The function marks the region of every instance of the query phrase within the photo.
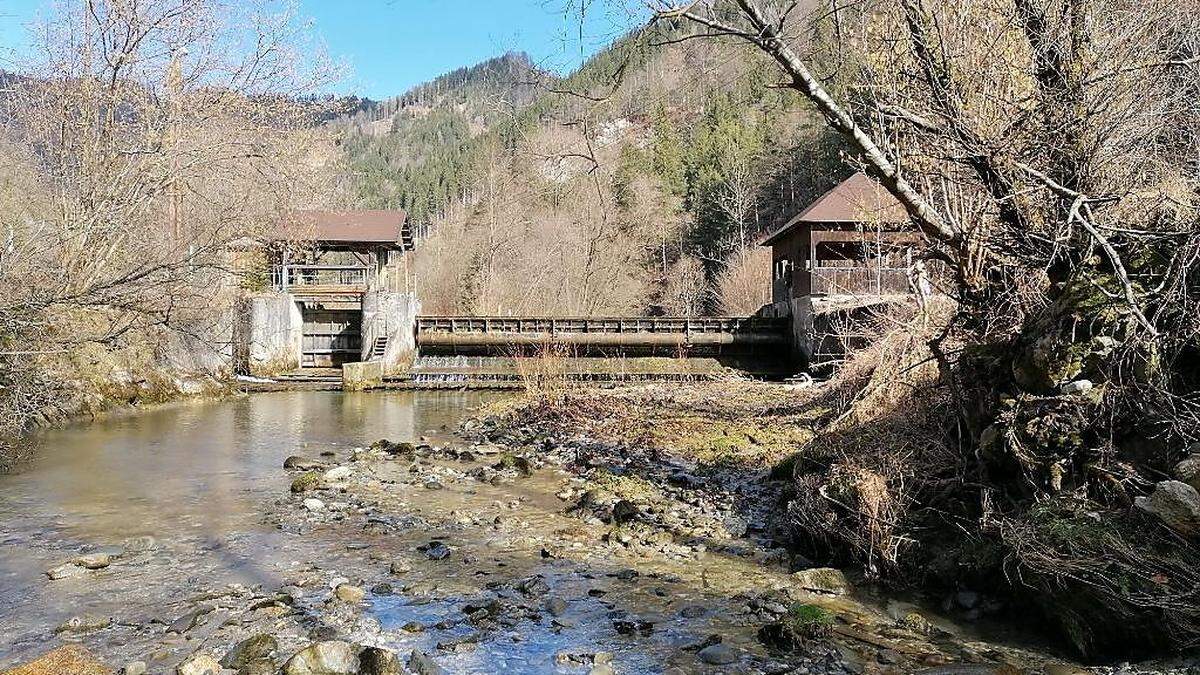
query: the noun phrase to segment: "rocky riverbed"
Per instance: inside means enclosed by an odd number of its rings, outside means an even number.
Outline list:
[[[81,664],[91,659],[98,670],[18,668],[17,673],[70,672],[180,673],[317,674],[558,672],[563,673],[924,673],[943,675],[1028,672],[1061,675],[1086,671],[1041,650],[990,639],[909,603],[881,601],[836,569],[814,567],[773,540],[771,488],[760,473],[704,467],[656,449],[505,426],[495,418],[466,422],[461,433],[386,439],[362,445],[303,447],[280,463],[254,507],[267,536],[252,547],[201,538],[167,542],[144,536],[88,547],[45,567],[40,594],[101,593],[129,599],[127,611],[81,612],[55,626],[17,631],[13,651],[26,657],[63,643],[87,649],[54,654]],[[199,561],[224,556],[249,556],[265,547],[273,549],[235,583],[216,583]],[[1097,673],[1190,671],[1184,661],[1151,667],[1093,669]],[[955,613],[987,610],[986,596],[956,597]],[[21,622],[18,616],[0,620],[7,630]]]

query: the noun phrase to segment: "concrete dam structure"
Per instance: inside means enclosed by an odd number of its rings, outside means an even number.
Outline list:
[[[340,380],[348,389],[384,386],[469,386],[474,384],[514,382],[548,376],[590,380],[625,380],[716,377],[733,373],[780,380],[821,365],[836,367],[848,344],[862,342],[853,326],[870,322],[872,312],[930,294],[923,266],[913,259],[914,236],[898,204],[861,173],[840,184],[761,242],[772,249],[772,301],[753,316],[681,317],[424,316],[413,289],[411,261],[416,242],[410,223],[402,211],[318,211],[291,213],[271,240],[255,244],[270,271],[269,289],[247,295],[234,341],[238,373]]]

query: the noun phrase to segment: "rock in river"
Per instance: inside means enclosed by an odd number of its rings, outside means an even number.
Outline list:
[[[222,668],[219,662],[211,656],[201,652],[197,652],[186,659],[175,668],[176,675],[220,675]]]
[[[445,675],[446,671],[428,656],[422,652],[413,649],[408,661],[408,668],[419,675]]]
[[[705,647],[699,651],[697,655],[699,659],[705,663],[712,665],[727,665],[735,663],[741,659],[737,651],[723,644],[718,643]]]
[[[1193,454],[1177,464],[1174,470],[1175,476],[1179,481],[1190,485],[1195,489],[1200,490],[1200,454]]]
[[[400,675],[404,672],[396,654],[390,650],[377,647],[367,647],[359,653],[360,665],[358,675]]]
[[[353,469],[347,466],[337,466],[325,472],[324,477],[325,480],[331,482],[336,482],[346,480],[354,473]]]
[[[344,583],[337,586],[334,593],[339,600],[349,603],[358,603],[363,601],[366,595],[364,589],[360,587]]]
[[[322,462],[295,455],[286,458],[283,465],[284,469],[289,469],[307,471],[321,469],[324,465]]]
[[[1157,517],[1168,526],[1185,536],[1200,536],[1200,492],[1189,484],[1179,481],[1160,481],[1149,496],[1140,496],[1135,499],[1136,506],[1143,511]]]
[[[273,675],[277,669],[272,657],[278,648],[277,640],[269,634],[261,633],[252,636],[244,640],[230,650],[221,661],[221,665],[226,668],[237,671],[239,675]]]
[[[613,521],[617,523],[625,523],[631,521],[639,515],[639,508],[631,502],[627,500],[622,499],[613,506],[612,513]]]
[[[58,626],[55,630],[56,633],[81,633],[99,630],[109,627],[112,623],[112,618],[104,616],[83,615],[72,617]]]
[[[311,512],[316,512],[324,510],[325,504],[322,500],[314,498],[307,498],[303,500],[303,505],[305,509]]]
[[[688,618],[697,618],[705,616],[709,611],[707,608],[701,605],[692,604],[684,606],[679,613],[681,617]]]
[[[84,569],[72,563],[65,563],[45,571],[46,576],[51,580],[59,580],[81,576],[85,573]]]
[[[545,605],[546,609],[552,616],[559,617],[566,613],[569,604],[563,599],[558,597],[551,597],[546,600]]]
[[[67,673],[74,675],[111,675],[111,670],[102,662],[80,645],[68,644],[57,648],[32,661],[5,672],[14,675],[57,675]]]
[[[359,667],[359,660],[352,646],[345,641],[327,641],[312,644],[293,655],[285,664],[283,670],[284,675],[351,675],[357,672]]]
[[[109,566],[112,561],[112,557],[106,553],[94,553],[81,556],[75,559],[74,563],[79,566],[91,570],[95,570],[102,569]]]
[[[850,589],[849,583],[841,571],[833,568],[812,568],[793,573],[792,577],[796,584],[805,590],[812,592],[840,595],[846,594]]]
[[[315,471],[309,471],[295,478],[292,482],[290,488],[292,493],[302,493],[311,491],[320,487],[322,483],[321,474]]]
[[[168,627],[167,632],[170,633],[183,634],[195,627],[199,621],[200,617],[214,610],[213,606],[201,605],[174,620]]]
[[[452,550],[443,542],[434,540],[417,548],[417,550],[423,552],[430,560],[441,560],[450,556]]]

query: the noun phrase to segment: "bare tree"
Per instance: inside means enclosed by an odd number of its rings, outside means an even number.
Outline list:
[[[1181,573],[1172,561],[1196,558],[1166,534],[1138,553],[1121,543],[1054,539],[1037,528],[1036,514],[1083,503],[1132,540],[1150,535],[1127,511],[1137,496],[1151,489],[1200,437],[1200,397],[1192,367],[1197,339],[1200,237],[1196,205],[1200,77],[1200,24],[1194,3],[1074,0],[1008,0],[978,4],[949,0],[878,0],[859,4],[758,0],[654,2],[655,20],[690,23],[702,38],[747,43],[775,63],[783,86],[803,96],[845,140],[863,168],[898,199],[925,240],[925,254],[950,272],[942,289],[958,303],[928,345],[958,408],[945,410],[944,422],[960,453],[955,475],[908,477],[962,509],[958,516],[1000,536],[1021,566],[1021,581],[1070,596],[1071,610],[1055,613],[1081,650],[1097,652],[1112,635],[1181,646],[1194,631],[1199,598],[1144,584],[1135,593],[1097,572],[1095,561],[1148,575]],[[1163,626],[1149,638],[1136,625]],[[813,34],[837,35],[835,41],[814,41]]]
[[[722,164],[723,183],[720,187],[717,203],[733,225],[730,241],[726,243],[724,247],[728,253],[732,254],[749,244],[753,231],[752,217],[756,206],[759,186],[749,158],[745,152],[730,151],[725,154]]]
[[[316,110],[304,97],[326,84],[335,72],[305,42],[304,26],[288,3],[225,3],[214,0],[153,0],[135,3],[88,0],[63,6],[36,30],[35,53],[2,101],[7,122],[4,135],[14,163],[27,169],[30,207],[0,214],[0,226],[10,241],[0,260],[0,282],[7,290],[0,302],[0,351],[6,360],[67,352],[88,342],[119,349],[133,338],[176,333],[210,342],[226,340],[207,331],[229,295],[230,243],[265,231],[276,223],[281,210],[312,200],[326,176],[323,133],[310,122]]]
[[[695,316],[703,313],[710,291],[703,263],[697,257],[685,256],[676,261],[669,269],[662,297],[663,308],[668,314],[682,316]]]
[[[722,312],[727,315],[738,316],[753,315],[772,301],[771,253],[768,249],[749,243],[735,250],[726,261],[715,282],[716,291]]]

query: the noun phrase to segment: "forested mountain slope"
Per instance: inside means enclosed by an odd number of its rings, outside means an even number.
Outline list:
[[[753,241],[848,173],[835,142],[816,115],[792,93],[764,87],[772,67],[739,45],[705,40],[677,42],[680,32],[667,29],[622,39],[563,79],[538,70],[524,55],[510,54],[448,75],[342,121],[343,145],[360,207],[406,208],[426,235],[418,254],[420,292],[426,311],[487,314],[555,313],[559,314],[752,312],[769,299],[769,262]]]

